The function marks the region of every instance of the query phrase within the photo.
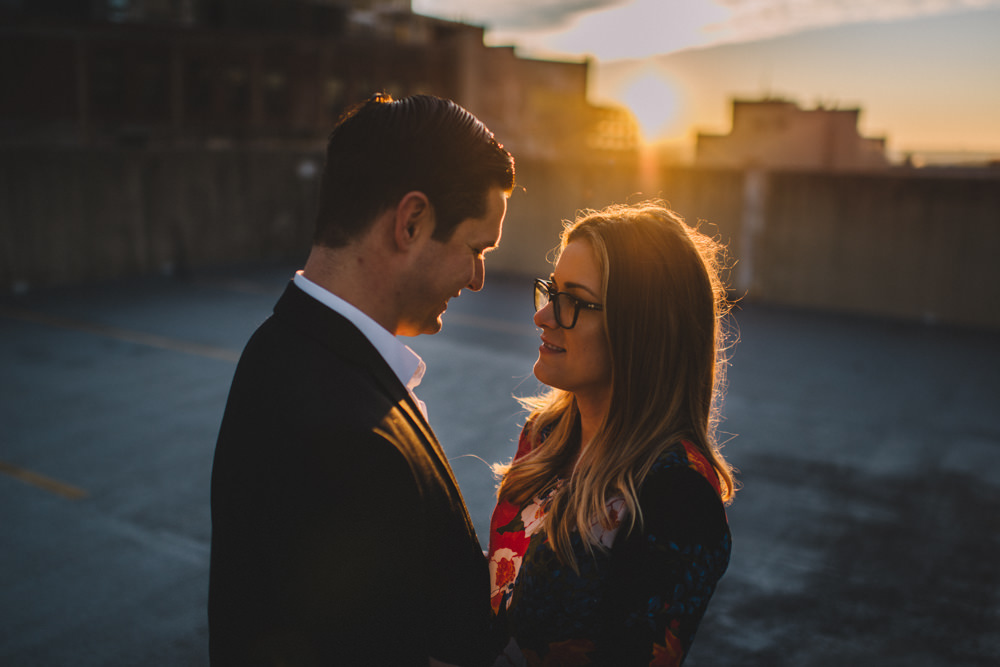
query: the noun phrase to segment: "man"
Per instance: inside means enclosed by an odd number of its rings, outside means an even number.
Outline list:
[[[479,120],[452,102],[424,95],[394,101],[383,93],[352,109],[337,125],[329,139],[314,242],[304,270],[297,273],[267,321],[252,336],[237,367],[216,448],[212,480],[212,545],[209,600],[210,655],[213,666],[232,665],[475,665],[487,662],[491,648],[488,568],[454,475],[413,391],[423,373],[423,362],[394,336],[438,332],[449,299],[484,285],[484,253],[497,245],[514,177],[513,160]]]

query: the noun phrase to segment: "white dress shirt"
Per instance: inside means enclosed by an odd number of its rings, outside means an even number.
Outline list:
[[[401,342],[391,333],[359,309],[329,291],[306,278],[301,270],[296,272],[293,280],[296,286],[307,294],[346,318],[359,329],[366,338],[376,349],[405,387],[420,409],[426,420],[427,416],[426,406],[416,395],[414,390],[420,383],[426,370],[426,364],[413,350]]]

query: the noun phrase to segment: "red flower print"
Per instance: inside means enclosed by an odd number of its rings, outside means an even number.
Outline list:
[[[717,493],[721,494],[721,486],[718,476],[708,460],[692,443],[685,441],[683,443],[690,467],[698,472],[710,483]]]
[[[497,613],[504,595],[512,590],[521,562],[521,556],[510,549],[503,548],[497,550],[490,555],[489,568],[492,585],[491,590],[491,603],[494,613]]]
[[[683,657],[683,651],[679,638],[669,631],[665,632],[665,645],[660,645],[654,642],[653,647],[653,660],[649,663],[650,667],[676,667],[681,664]]]
[[[591,664],[588,654],[595,650],[595,646],[592,641],[579,639],[550,643],[549,650],[541,664],[547,667],[568,667]]]

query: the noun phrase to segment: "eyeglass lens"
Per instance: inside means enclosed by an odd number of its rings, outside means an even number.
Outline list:
[[[534,304],[536,312],[548,305],[551,301],[553,305],[553,315],[557,323],[561,328],[570,329],[575,326],[578,309],[576,301],[570,296],[563,293],[557,293],[554,301],[549,290],[550,286],[539,281],[535,283],[534,296]],[[570,321],[565,321],[564,314]]]

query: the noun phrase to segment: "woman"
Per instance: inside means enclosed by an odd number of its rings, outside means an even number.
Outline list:
[[[726,311],[725,292],[716,269],[721,246],[685,225],[677,215],[654,202],[586,213],[563,231],[558,261],[550,280],[535,281],[535,323],[543,332],[533,374],[551,390],[524,402],[531,410],[512,463],[495,467],[501,484],[491,524],[490,563],[496,621],[512,640],[496,664],[561,665],[678,665],[684,660],[716,584],[729,563],[730,535],[723,503],[730,501],[736,487],[732,472],[715,445],[714,426],[724,367],[721,320]]]

